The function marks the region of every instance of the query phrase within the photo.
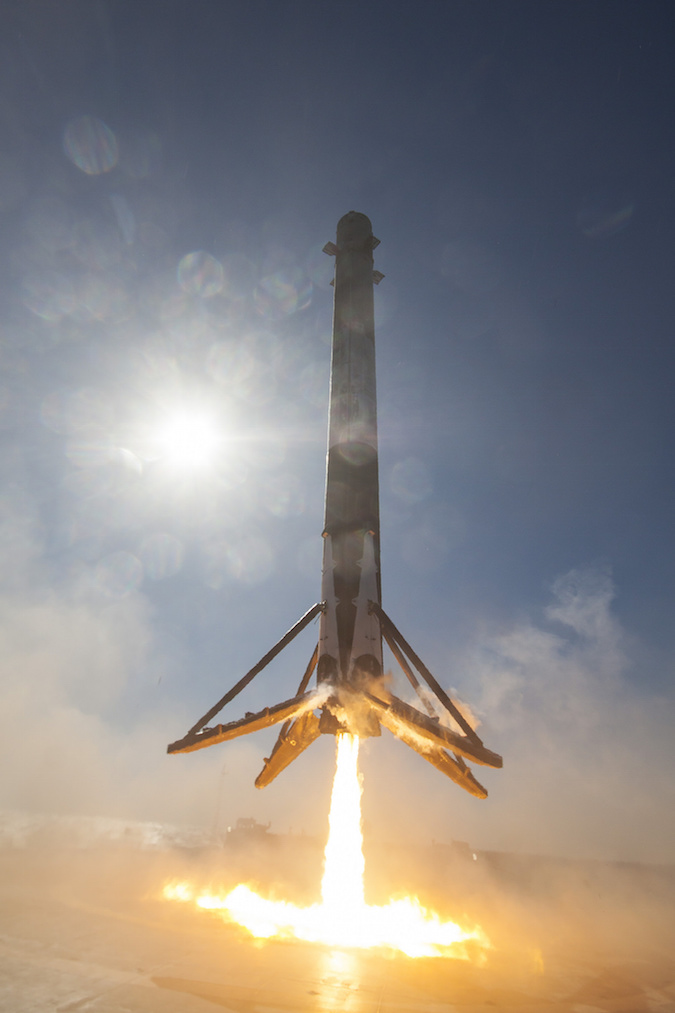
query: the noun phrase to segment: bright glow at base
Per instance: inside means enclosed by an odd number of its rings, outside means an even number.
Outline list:
[[[222,439],[215,420],[206,413],[184,410],[172,415],[159,425],[154,437],[157,456],[162,462],[174,468],[185,469],[199,469],[214,462],[222,443]]]
[[[225,896],[197,892],[184,882],[165,886],[164,895],[167,899],[193,901],[202,908],[221,912],[226,919],[241,924],[256,938],[289,937],[348,948],[393,948],[413,957],[449,957],[480,960],[491,943],[479,927],[467,931],[453,922],[445,922],[434,912],[426,910],[415,897],[392,900],[384,906],[366,905],[364,898],[364,866],[361,825],[361,787],[357,766],[359,739],[348,735],[337,737],[337,763],[332,795],[322,888],[322,903],[300,908],[288,902],[267,900],[242,883]]]

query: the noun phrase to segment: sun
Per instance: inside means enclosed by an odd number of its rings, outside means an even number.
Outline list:
[[[156,459],[169,468],[182,471],[196,471],[204,469],[215,464],[222,449],[223,437],[217,421],[213,415],[198,409],[182,409],[167,416],[158,423],[152,439]]]

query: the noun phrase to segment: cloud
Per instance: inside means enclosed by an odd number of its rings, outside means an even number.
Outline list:
[[[481,718],[481,734],[488,746],[504,755],[503,771],[480,771],[491,795],[484,803],[467,796],[386,734],[364,744],[365,816],[379,838],[468,839],[477,848],[588,857],[672,861],[671,844],[675,827],[675,787],[673,779],[675,700],[651,690],[639,666],[641,645],[623,629],[613,610],[614,585],[606,569],[574,570],[553,582],[550,602],[537,620],[528,616],[508,629],[484,628],[451,669],[464,674],[459,692]],[[323,834],[333,765],[331,742],[322,742],[266,793],[256,792],[251,785],[275,737],[275,730],[186,756],[167,757],[166,744],[182,734],[199,709],[187,713],[176,687],[185,685],[188,646],[166,638],[147,597],[137,590],[111,598],[82,570],[58,576],[50,570],[36,514],[20,503],[7,501],[0,519],[0,541],[12,563],[0,577],[0,708],[1,722],[0,807],[51,813],[96,815],[225,826],[242,814],[272,822],[277,831],[292,826]]]
[[[508,631],[484,636],[468,660],[470,681],[480,685],[480,707],[490,732],[485,733],[504,756],[503,784],[494,783],[489,803],[497,835],[502,847],[573,856],[672,861],[672,842],[675,829],[675,788],[672,777],[675,750],[672,733],[675,700],[655,693],[642,680],[638,665],[639,645],[626,634],[612,610],[614,588],[610,573],[601,569],[573,570],[553,582],[552,597],[541,624],[526,619]]]
[[[0,505],[0,546],[6,547],[5,561],[9,563],[0,577],[0,808],[63,814],[108,815],[141,819],[167,819],[180,823],[209,822],[214,815],[222,755],[200,757],[188,767],[167,756],[166,745],[184,725],[186,716],[164,685],[177,663],[170,657],[146,596],[134,590],[122,598],[107,596],[85,570],[56,575],[48,564],[37,516],[26,504],[10,498]],[[249,746],[243,745],[230,751],[227,764],[235,771],[256,761]],[[231,798],[233,815],[238,815],[235,790]]]
[[[504,756],[503,770],[475,769],[490,796],[483,802],[465,794],[387,735],[364,743],[364,813],[374,835],[384,841],[465,840],[476,849],[582,858],[672,862],[675,831],[674,739],[675,699],[651,689],[641,664],[644,646],[623,628],[613,610],[615,590],[609,571],[598,567],[570,571],[553,582],[547,607],[499,630],[493,621],[482,621],[466,647],[448,655],[447,672],[452,672],[461,696],[481,719],[479,733],[487,746]]]
[[[44,588],[38,592],[0,598],[0,651],[2,655],[2,687],[1,694],[3,763],[0,772],[0,803],[8,807],[71,812],[99,813],[129,809],[125,793],[133,792],[148,747],[138,750],[136,772],[129,756],[132,741],[139,738],[135,720],[115,721],[116,708],[130,692],[130,684],[150,654],[151,636],[143,601],[133,597],[110,606],[79,600],[71,588],[60,593]]]

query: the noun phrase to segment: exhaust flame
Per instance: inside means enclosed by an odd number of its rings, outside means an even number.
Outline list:
[[[415,897],[392,900],[384,906],[367,905],[364,896],[364,867],[361,825],[361,784],[358,772],[358,737],[343,734],[337,736],[337,759],[329,819],[329,835],[326,847],[321,902],[302,909],[289,902],[264,899],[242,883],[225,896],[196,892],[187,883],[174,883],[164,888],[165,899],[195,902],[200,908],[222,912],[224,917],[243,926],[256,938],[293,938],[347,948],[393,948],[411,957],[448,956],[460,959],[482,958],[482,950],[491,946],[480,927],[467,931],[454,922],[442,921],[439,915],[424,908]]]
[[[344,924],[349,929],[365,907],[364,890],[364,877],[365,863],[362,850],[361,809],[362,784],[358,774],[359,737],[348,735],[338,735],[337,740],[336,769],[332,792],[329,819],[329,835],[325,850],[325,860],[322,884],[322,905],[327,916],[335,919],[336,925]]]

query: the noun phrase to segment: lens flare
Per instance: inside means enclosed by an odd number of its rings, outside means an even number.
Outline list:
[[[361,781],[358,771],[358,737],[343,734],[337,736],[337,761],[330,808],[328,841],[326,847],[321,903],[301,909],[290,902],[266,899],[241,883],[225,896],[196,890],[187,883],[171,883],[164,888],[164,897],[171,900],[192,901],[200,908],[219,912],[226,920],[240,924],[256,938],[293,938],[345,948],[385,948],[397,950],[411,957],[447,957],[481,960],[491,944],[480,927],[467,930],[424,908],[416,898],[393,899],[383,906],[367,905],[364,894],[364,862],[361,825]]]
[[[84,115],[71,120],[66,126],[63,137],[64,152],[74,165],[88,175],[98,175],[108,172],[117,164],[119,151],[116,137],[112,130],[101,120],[94,116]]]
[[[209,298],[219,293],[223,289],[224,277],[223,266],[215,257],[204,251],[194,251],[183,256],[179,263],[177,272],[179,284],[183,290],[189,294]]]

